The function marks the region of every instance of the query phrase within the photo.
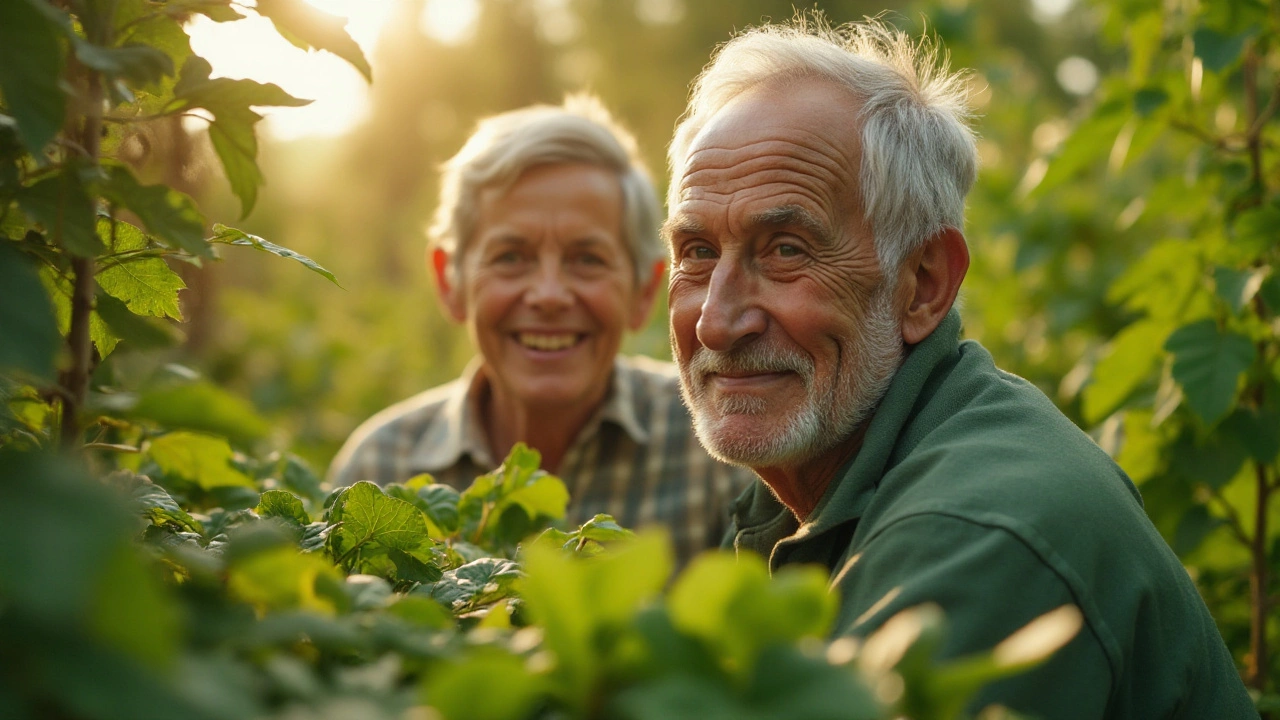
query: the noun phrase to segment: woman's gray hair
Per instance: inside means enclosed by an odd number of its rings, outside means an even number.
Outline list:
[[[765,83],[812,78],[823,78],[849,90],[862,104],[857,117],[850,120],[850,133],[860,132],[861,156],[860,180],[862,208],[873,229],[882,272],[889,276],[913,250],[947,226],[963,231],[965,198],[976,177],[978,162],[974,135],[968,124],[972,114],[968,104],[967,74],[950,72],[946,56],[927,40],[916,41],[876,19],[832,28],[819,15],[808,21],[802,15],[789,25],[770,25],[749,30],[720,46],[693,86],[688,109],[678,126],[668,154],[672,177],[668,199],[669,209],[679,204],[679,185],[690,144],[707,122],[736,96]]]
[[[621,237],[628,250],[637,281],[646,280],[653,263],[665,259],[665,251],[659,237],[660,209],[656,194],[632,135],[619,125],[596,97],[585,94],[568,96],[562,106],[536,105],[484,118],[462,148],[442,166],[440,200],[428,232],[432,246],[442,248],[453,256],[456,269],[478,223],[478,195],[487,188],[509,188],[524,172],[536,166],[581,163],[604,168],[617,174],[622,194],[622,217]]]

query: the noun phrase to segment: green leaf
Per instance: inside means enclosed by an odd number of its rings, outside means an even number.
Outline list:
[[[61,341],[55,315],[47,292],[40,279],[39,273],[23,254],[14,249],[10,241],[0,241],[0,337],[6,338],[0,345],[0,370],[14,370],[28,374],[37,381],[48,382],[54,378],[56,354]]]
[[[1148,410],[1138,411],[1132,410],[1125,413],[1124,420],[1124,441],[1116,460],[1136,485],[1141,485],[1162,469],[1165,459],[1164,437],[1152,425],[1153,413]]]
[[[20,206],[33,221],[41,224],[51,238],[73,253],[85,257],[96,256],[104,249],[95,231],[95,205],[74,167],[67,167],[23,190],[17,195]]]
[[[1203,505],[1195,505],[1179,520],[1172,545],[1174,552],[1180,556],[1184,556],[1192,552],[1199,547],[1210,533],[1225,523],[1220,519],[1212,516]]]
[[[152,525],[162,527],[167,526],[179,532],[186,531],[203,534],[203,526],[183,510],[166,490],[153,482],[147,476],[138,474],[128,470],[118,470],[105,477],[106,484],[116,488],[127,495],[136,510]]]
[[[45,287],[54,310],[60,334],[64,336],[69,332],[71,312],[71,298],[73,291],[71,280],[50,267],[46,266],[40,269],[40,278]],[[90,318],[90,338],[101,356],[105,358],[114,350],[119,339],[95,308]],[[131,315],[123,304],[102,293],[96,298],[101,306],[103,297],[115,302],[125,315]]]
[[[1212,488],[1221,488],[1228,485],[1248,459],[1248,450],[1239,438],[1227,433],[1215,432],[1205,438],[1198,440],[1190,433],[1184,433],[1172,447],[1169,468],[1170,473],[1194,483],[1204,484]]]
[[[332,615],[336,608],[331,600],[317,592],[318,582],[325,581],[341,584],[341,578],[336,569],[319,555],[301,553],[293,547],[278,546],[263,551],[251,553],[234,561],[228,571],[227,587],[232,594],[260,608],[279,611],[301,609]]]
[[[1108,291],[1107,300],[1111,302],[1123,302],[1127,308],[1136,312],[1144,312],[1156,319],[1177,319],[1190,296],[1195,290],[1201,278],[1201,266],[1197,245],[1181,239],[1169,239],[1157,243],[1115,281]]]
[[[138,349],[149,349],[173,346],[182,339],[181,333],[175,328],[162,320],[139,316],[130,310],[123,302],[103,292],[98,292],[96,299],[95,315],[103,320],[113,336]],[[110,346],[113,350],[116,343],[112,342]]]
[[[1269,311],[1275,314],[1280,314],[1280,273],[1274,273],[1265,280],[1260,288],[1258,294],[1266,305]]]
[[[260,501],[255,510],[262,517],[279,517],[301,526],[308,526],[311,521],[301,501],[291,493],[280,490],[269,490],[262,493]]]
[[[1141,117],[1148,117],[1170,100],[1168,93],[1162,88],[1155,87],[1153,88],[1144,88],[1134,93],[1133,99],[1135,112]]]
[[[1081,171],[1105,158],[1110,152],[1118,134],[1131,115],[1130,104],[1126,98],[1108,101],[1099,106],[1091,117],[1079,125],[1066,140],[1059,151],[1052,159],[1044,176],[1034,190],[1034,195],[1041,195],[1073,178]]]
[[[737,558],[727,553],[706,553],[696,558],[676,582],[666,601],[673,621],[678,628],[705,639],[720,650],[729,668],[750,669],[760,652],[771,645],[794,642],[804,637],[825,637],[835,619],[836,601],[828,591],[826,573],[813,566],[785,566],[771,580],[764,559],[750,553]]]
[[[1216,292],[1221,299],[1228,304],[1233,313],[1238,313],[1250,302],[1260,289],[1270,270],[1266,268],[1256,268],[1241,270],[1218,266],[1214,268],[1214,276]]]
[[[211,67],[205,59],[192,55],[184,64],[174,90],[175,100],[181,108],[205,108],[215,117],[209,128],[210,138],[234,193],[241,199],[242,216],[248,214],[256,203],[257,191],[264,179],[256,163],[258,148],[254,127],[261,118],[250,106],[302,106],[312,102],[292,97],[274,84],[264,84],[249,80],[236,80],[225,78],[210,78]]]
[[[550,475],[543,474],[522,487],[516,488],[504,497],[497,505],[496,511],[501,513],[508,507],[517,506],[522,508],[531,519],[541,516],[553,519],[559,519],[564,517],[569,495],[564,483],[558,478]]]
[[[109,255],[103,258],[103,268],[97,274],[98,283],[106,293],[124,302],[134,314],[152,317],[168,317],[182,321],[178,292],[186,288],[185,282],[160,257],[132,256],[116,259]],[[148,238],[137,227],[121,221],[115,222],[113,245],[112,221],[100,217],[98,225],[99,235],[115,254],[143,250],[148,247]]]
[[[127,167],[116,163],[104,164],[107,175],[107,179],[102,189],[104,196],[109,200],[132,211],[155,238],[168,246],[185,250],[194,255],[210,258],[214,255],[203,237],[204,219],[197,210],[194,201],[188,196],[163,185],[142,186]]]
[[[162,582],[142,560],[134,546],[123,544],[118,546],[100,572],[88,617],[90,632],[95,636],[155,670],[165,670],[172,664],[182,643],[183,626],[181,613]]]
[[[419,510],[409,503],[386,496],[376,484],[365,481],[351,486],[341,499],[342,505],[341,515],[345,530],[351,534],[357,546],[369,542],[376,542],[389,548],[408,550],[416,549],[427,535],[425,523]]]
[[[340,287],[332,273],[311,259],[304,255],[267,241],[261,238],[221,224],[214,224],[214,235],[208,242],[242,246],[251,246],[259,250],[273,254],[283,258],[295,260],[314,272],[321,275]]]
[[[1083,391],[1083,411],[1086,422],[1095,424],[1114,412],[1141,384],[1147,380],[1162,358],[1162,346],[1172,329],[1167,323],[1147,320],[1137,322],[1127,327],[1115,336],[1109,345],[1109,351],[1096,365],[1092,374],[1092,381]]]
[[[1232,225],[1232,240],[1231,247],[1241,253],[1239,260],[1242,264],[1250,263],[1263,256],[1280,242],[1280,207],[1271,203],[1259,207],[1253,208],[1239,214]]]
[[[164,472],[182,477],[195,482],[206,490],[227,486],[255,487],[251,480],[233,466],[233,452],[225,439],[184,431],[179,431],[162,436],[151,441],[147,451],[150,456]]]
[[[183,18],[190,11],[202,14],[217,22],[230,22],[246,17],[233,8],[230,0],[172,0],[165,10]]]
[[[1220,426],[1221,431],[1231,436],[1241,443],[1255,460],[1264,464],[1270,464],[1280,453],[1280,410],[1273,408],[1258,410],[1250,408],[1238,408]]]
[[[430,588],[429,595],[432,599],[450,608],[456,613],[462,613],[511,595],[514,582],[521,576],[519,566],[512,561],[499,558],[483,558],[445,572],[440,580]]]
[[[1173,374],[1183,389],[1189,407],[1207,424],[1212,425],[1225,416],[1233,404],[1240,376],[1247,370],[1254,360],[1256,352],[1253,343],[1246,337],[1235,333],[1219,331],[1215,320],[1205,319],[1180,328],[1171,335],[1164,347],[1174,355]]]
[[[75,54],[79,62],[108,76],[118,76],[140,85],[158,82],[161,78],[174,75],[173,60],[161,50],[144,45],[130,44],[119,47],[101,47],[85,41],[77,41],[75,45]]]
[[[1219,72],[1231,66],[1240,58],[1247,40],[1255,34],[1255,30],[1247,30],[1235,35],[1225,35],[1206,26],[1195,29],[1193,40],[1195,55],[1201,59],[1206,70]]]
[[[368,81],[372,82],[371,69],[359,46],[346,32],[346,19],[326,13],[300,0],[259,0],[256,9],[259,14],[270,19],[282,35],[293,44],[303,49],[315,48],[328,51],[352,64]]]
[[[6,100],[7,112],[14,117],[21,142],[33,155],[37,154],[56,136],[65,119],[65,97],[59,84],[64,62],[59,40],[60,31],[33,3],[43,0],[7,0],[0,3],[0,92]]]
[[[534,716],[534,711],[542,704],[540,698],[546,691],[544,678],[530,671],[523,658],[496,647],[477,647],[461,656],[433,666],[432,672],[423,675],[422,701],[435,709],[440,717],[452,720],[518,720]]]
[[[193,430],[226,437],[236,441],[246,442],[263,438],[269,433],[270,427],[249,402],[207,382],[193,382],[162,387],[143,391],[137,403],[128,413],[130,418],[150,420],[166,428]]]

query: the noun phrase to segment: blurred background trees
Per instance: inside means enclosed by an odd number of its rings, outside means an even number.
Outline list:
[[[951,52],[953,66],[971,68],[982,164],[966,231],[974,260],[962,297],[966,334],[988,346],[1001,366],[1035,382],[1124,466],[1142,489],[1150,515],[1191,570],[1254,687],[1275,689],[1276,663],[1260,651],[1277,633],[1274,617],[1280,512],[1273,499],[1280,431],[1277,408],[1277,231],[1275,132],[1277,15],[1264,0],[1139,0],[1092,4],[1079,0],[943,0],[897,3],[830,0],[816,4],[835,24],[879,13],[902,28],[936,34]],[[187,345],[175,354],[133,353],[116,361],[116,381],[127,386],[176,358],[250,400],[276,427],[272,442],[324,467],[355,424],[393,402],[456,376],[473,350],[438,309],[424,261],[424,227],[434,205],[437,165],[452,155],[481,116],[587,89],[598,94],[637,135],[660,190],[666,186],[664,151],[693,77],[732,31],[794,14],[791,2],[767,0],[715,3],[686,0],[386,0],[366,3],[314,0],[331,11],[351,13],[377,78],[366,100],[357,93],[303,124],[297,109],[270,116],[261,161],[270,183],[241,227],[304,253],[335,271],[342,288],[326,286],[288,263],[256,263],[239,257],[198,270],[184,267]],[[130,149],[140,172],[195,194],[211,218],[238,208],[205,148],[174,124],[155,127]],[[191,32],[218,74],[251,65],[299,97],[301,74],[254,42],[206,22]],[[664,311],[626,346],[632,352],[668,357]],[[317,97],[349,87],[341,68],[310,78]]]

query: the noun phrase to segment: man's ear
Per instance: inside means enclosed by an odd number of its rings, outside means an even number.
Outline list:
[[[907,258],[899,277],[899,297],[907,296],[901,324],[904,343],[909,345],[916,344],[930,335],[946,315],[954,303],[969,265],[969,255],[964,237],[956,228],[945,228],[930,239]]]
[[[654,263],[649,271],[647,279],[643,279],[636,295],[629,324],[629,330],[636,331],[643,327],[646,322],[656,296],[656,292],[662,279],[665,268],[665,261],[659,260]]]
[[[434,248],[428,251],[437,289],[443,306],[451,318],[458,322],[465,322],[467,316],[465,301],[460,284],[455,276],[456,269],[451,255],[441,248]]]

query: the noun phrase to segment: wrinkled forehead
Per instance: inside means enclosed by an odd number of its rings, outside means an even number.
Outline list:
[[[859,104],[848,91],[825,80],[810,79],[787,83],[771,83],[737,96],[712,117],[691,141],[684,163],[674,181],[671,212],[674,218],[693,210],[700,200],[716,200],[760,206],[798,204],[832,219],[860,214],[861,202],[859,179],[861,158],[857,119]]]

